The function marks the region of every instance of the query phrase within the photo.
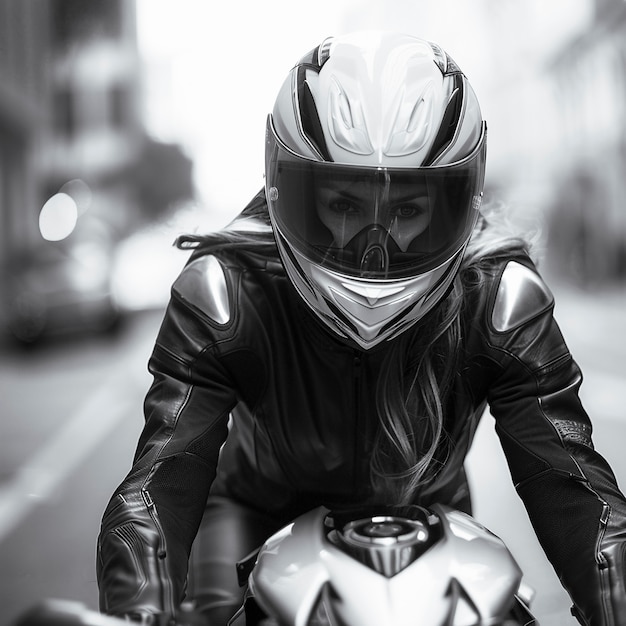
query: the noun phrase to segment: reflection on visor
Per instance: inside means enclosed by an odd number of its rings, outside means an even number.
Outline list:
[[[314,187],[317,201],[317,213],[320,219],[332,234],[337,246],[343,248],[359,233],[365,229],[377,226],[385,230],[403,252],[407,250],[411,242],[428,228],[432,212],[432,204],[426,184],[420,186],[417,182],[407,181],[398,182],[392,187],[390,183],[390,177],[383,169],[378,176],[359,180],[352,177],[336,176],[332,181],[323,179]]]
[[[270,209],[278,229],[294,248],[313,262],[351,276],[373,278],[395,278],[408,277],[437,267],[460,249],[469,236],[476,220],[484,174],[485,144],[485,130],[477,148],[466,160],[449,166],[418,168],[388,168],[362,167],[310,161],[296,156],[279,143],[269,127],[268,139],[272,144],[267,166]]]

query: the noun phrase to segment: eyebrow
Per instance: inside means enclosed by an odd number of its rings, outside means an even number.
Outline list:
[[[321,186],[319,190],[323,191],[336,194],[348,199],[355,201],[359,201],[361,202],[368,199],[364,196],[360,196],[353,193],[348,190],[339,189],[328,187]]]
[[[390,196],[390,200],[394,203],[405,202],[414,200],[419,199],[428,199],[428,193],[424,193],[422,194],[414,194],[398,196]]]
[[[334,187],[321,185],[319,189],[323,192],[336,194],[346,199],[357,202],[367,202],[369,198],[369,194],[359,195],[351,191],[350,188],[357,184],[356,181],[352,181],[347,189],[338,189]],[[399,195],[395,195],[392,190],[389,196],[390,202],[395,204],[409,201],[417,199],[428,199],[429,196],[427,186],[423,186],[412,193],[407,191],[397,190]]]

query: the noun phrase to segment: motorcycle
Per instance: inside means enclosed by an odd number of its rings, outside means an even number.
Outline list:
[[[320,507],[301,516],[269,538],[262,547],[236,565],[241,586],[246,588],[244,603],[228,626],[476,626],[539,626],[529,609],[532,592],[522,581],[522,571],[510,552],[500,539],[470,516],[441,504],[427,508],[416,506],[391,506],[333,511]],[[15,626],[117,626],[127,622],[93,613],[77,603],[53,601],[44,603],[23,617]],[[177,624],[188,626],[204,622],[192,612],[178,616]]]
[[[260,549],[238,564],[240,583],[247,586],[244,604],[228,626],[405,626],[420,624],[432,626],[538,626],[529,608],[532,592],[522,583],[522,571],[505,544],[496,536],[470,516],[442,505],[435,505],[428,509],[416,506],[334,511],[318,508],[300,517],[268,539]]]

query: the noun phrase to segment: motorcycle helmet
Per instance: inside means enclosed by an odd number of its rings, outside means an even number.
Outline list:
[[[283,83],[267,122],[265,166],[266,196],[277,245],[288,276],[305,302],[330,329],[366,350],[392,338],[422,318],[448,292],[477,219],[482,196],[486,150],[486,129],[475,93],[459,67],[438,45],[407,35],[382,32],[362,32],[326,40],[297,63]]]

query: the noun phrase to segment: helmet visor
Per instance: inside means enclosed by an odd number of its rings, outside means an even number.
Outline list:
[[[398,168],[346,165],[305,159],[291,152],[276,136],[270,118],[268,122],[266,160],[266,179],[269,208],[274,225],[290,245],[313,263],[353,277],[383,279],[406,278],[432,270],[451,258],[467,241],[476,222],[483,187],[486,150],[486,128],[483,122],[481,137],[475,149],[463,160],[449,165],[429,167]]]

